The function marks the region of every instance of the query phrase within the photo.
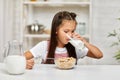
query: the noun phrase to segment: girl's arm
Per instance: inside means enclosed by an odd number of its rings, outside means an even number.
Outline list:
[[[85,46],[89,49],[88,50],[87,56],[89,57],[96,58],[98,59],[103,57],[103,54],[100,50],[100,49],[93,45],[89,43],[82,37],[78,34],[76,32],[75,34],[74,32],[73,37],[80,40],[84,42]]]
[[[24,54],[24,56],[25,56],[27,60],[34,58],[33,57],[32,53],[30,51],[26,51]]]
[[[32,53],[30,51],[26,51],[24,54],[24,55],[26,58],[26,69],[32,69],[34,65],[34,59],[32,59],[33,57]]]
[[[87,55],[88,57],[97,58],[98,59],[103,57],[103,54],[100,50],[100,49],[95,46],[91,44],[86,41],[83,41],[86,47],[89,49]]]

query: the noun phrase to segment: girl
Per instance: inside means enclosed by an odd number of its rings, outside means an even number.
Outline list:
[[[50,58],[68,57],[73,57],[77,59],[82,58],[85,56],[86,56],[99,59],[100,58],[103,56],[102,52],[95,46],[87,42],[83,37],[78,34],[74,32],[76,28],[77,23],[76,18],[76,14],[71,12],[63,11],[59,12],[54,16],[52,23],[51,34],[51,36],[50,41],[44,41],[40,42],[34,47],[28,51],[24,52],[26,53],[24,54],[27,60],[27,69],[32,69],[32,68],[34,64],[34,62],[32,58],[36,57],[41,56],[43,60],[42,59],[42,63],[47,64],[52,64],[55,62],[52,60],[50,60]],[[69,35],[69,36],[82,41],[85,45],[85,48],[81,50],[79,50],[74,47],[69,43],[69,39],[66,35],[66,34]],[[47,59],[48,57],[49,59]]]

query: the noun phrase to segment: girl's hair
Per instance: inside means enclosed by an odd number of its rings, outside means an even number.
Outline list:
[[[54,58],[55,50],[57,46],[57,37],[56,33],[58,28],[62,23],[63,20],[74,20],[77,24],[75,17],[76,19],[76,14],[71,12],[65,11],[60,11],[62,12],[58,12],[54,17],[52,21],[51,35],[50,42],[48,46],[48,53],[47,58]],[[69,57],[73,57],[77,59],[76,56],[75,48],[69,43],[64,46],[67,48],[67,49]],[[45,63],[48,64],[54,63],[54,61],[52,60],[47,59]]]

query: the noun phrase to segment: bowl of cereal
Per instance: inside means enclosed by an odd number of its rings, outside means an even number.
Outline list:
[[[71,57],[65,57],[61,58],[55,59],[55,64],[57,68],[62,69],[71,69],[75,66],[76,60],[75,58]]]

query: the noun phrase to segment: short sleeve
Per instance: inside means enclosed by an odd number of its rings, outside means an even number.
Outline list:
[[[86,56],[88,52],[88,48],[86,47],[83,48],[85,49],[80,50],[76,48],[77,59],[78,59],[82,58]]]
[[[35,57],[39,57],[40,56],[45,57],[46,56],[47,46],[47,41],[42,41],[40,42],[32,48],[31,47],[30,51],[33,55]]]

